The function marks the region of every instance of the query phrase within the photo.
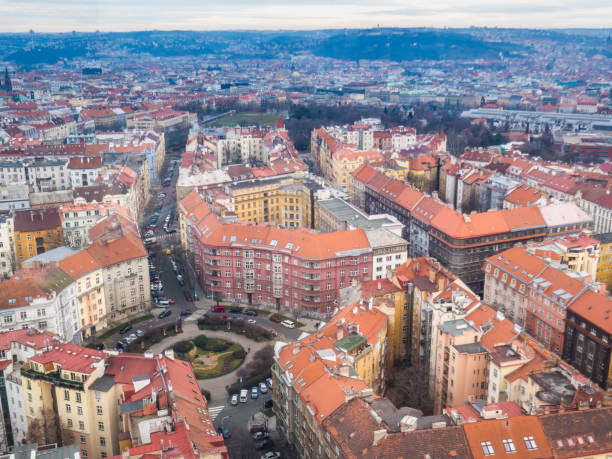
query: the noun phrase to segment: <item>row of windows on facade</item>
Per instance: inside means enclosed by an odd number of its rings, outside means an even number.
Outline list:
[[[484,456],[491,456],[495,454],[495,452],[491,441],[480,441]],[[514,440],[510,438],[511,439],[503,439],[502,442],[506,453],[512,453],[517,451]],[[529,450],[537,450],[537,445],[533,436],[524,436],[523,440],[528,451]]]

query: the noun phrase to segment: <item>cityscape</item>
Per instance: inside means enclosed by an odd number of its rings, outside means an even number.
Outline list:
[[[0,4],[0,458],[239,459],[611,458],[612,454],[612,50],[611,7],[603,5],[475,5],[468,1],[413,10],[394,1],[280,5],[271,1],[195,5],[183,0],[144,15],[142,3],[32,2]]]

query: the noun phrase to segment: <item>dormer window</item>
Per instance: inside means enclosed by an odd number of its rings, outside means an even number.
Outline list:
[[[537,449],[537,445],[535,441],[533,436],[526,436],[522,438],[525,440],[525,444],[528,450],[535,450]]]
[[[491,456],[495,454],[494,451],[491,441],[484,441],[480,443],[483,451],[484,456]]]
[[[516,448],[514,443],[512,439],[504,439],[502,442],[504,446],[505,452],[512,453],[512,452],[516,452]]]

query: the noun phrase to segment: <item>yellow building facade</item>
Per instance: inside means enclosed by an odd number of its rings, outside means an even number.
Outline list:
[[[16,262],[19,268],[22,262],[30,258],[56,248],[64,245],[63,234],[60,218],[57,209],[22,211],[17,212],[15,216],[14,231],[14,238]]]
[[[606,233],[604,234],[599,234],[594,237],[600,241],[600,255],[597,267],[596,281],[607,285],[608,291],[612,291],[612,233]]]
[[[232,197],[236,214],[241,221],[249,221],[257,223],[272,222],[287,228],[296,228],[301,227],[314,228],[313,204],[314,200],[313,192],[316,191],[317,185],[303,178],[288,178],[282,179],[274,178],[241,182],[229,185],[227,189],[228,194]]]
[[[62,344],[55,350],[49,351],[28,361],[21,370],[24,405],[29,431],[39,435],[37,440],[51,443],[78,444],[82,458],[104,458],[119,454],[119,405],[120,393],[119,386],[112,381],[112,377],[104,376],[104,361],[92,356],[82,354],[83,350],[90,352],[96,352],[89,349]],[[87,368],[87,373],[66,367],[74,366],[65,362],[66,356],[61,354],[75,352],[73,359],[76,368]],[[58,354],[57,362],[50,356],[53,352]],[[42,358],[47,361],[43,363],[35,360]],[[86,366],[90,361],[92,366]]]

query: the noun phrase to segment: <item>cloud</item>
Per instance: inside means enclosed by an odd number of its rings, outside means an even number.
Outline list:
[[[331,1],[313,0],[186,0],[0,0],[0,32],[18,32],[30,30],[54,32],[75,30],[84,31],[100,30],[113,31],[163,29],[221,30],[242,29],[305,29],[385,26],[396,27],[428,26],[441,27],[494,26],[509,27],[603,27],[609,25],[612,9],[608,2],[596,0],[541,0],[537,1],[517,0],[511,3],[488,0],[388,0],[337,0]]]

